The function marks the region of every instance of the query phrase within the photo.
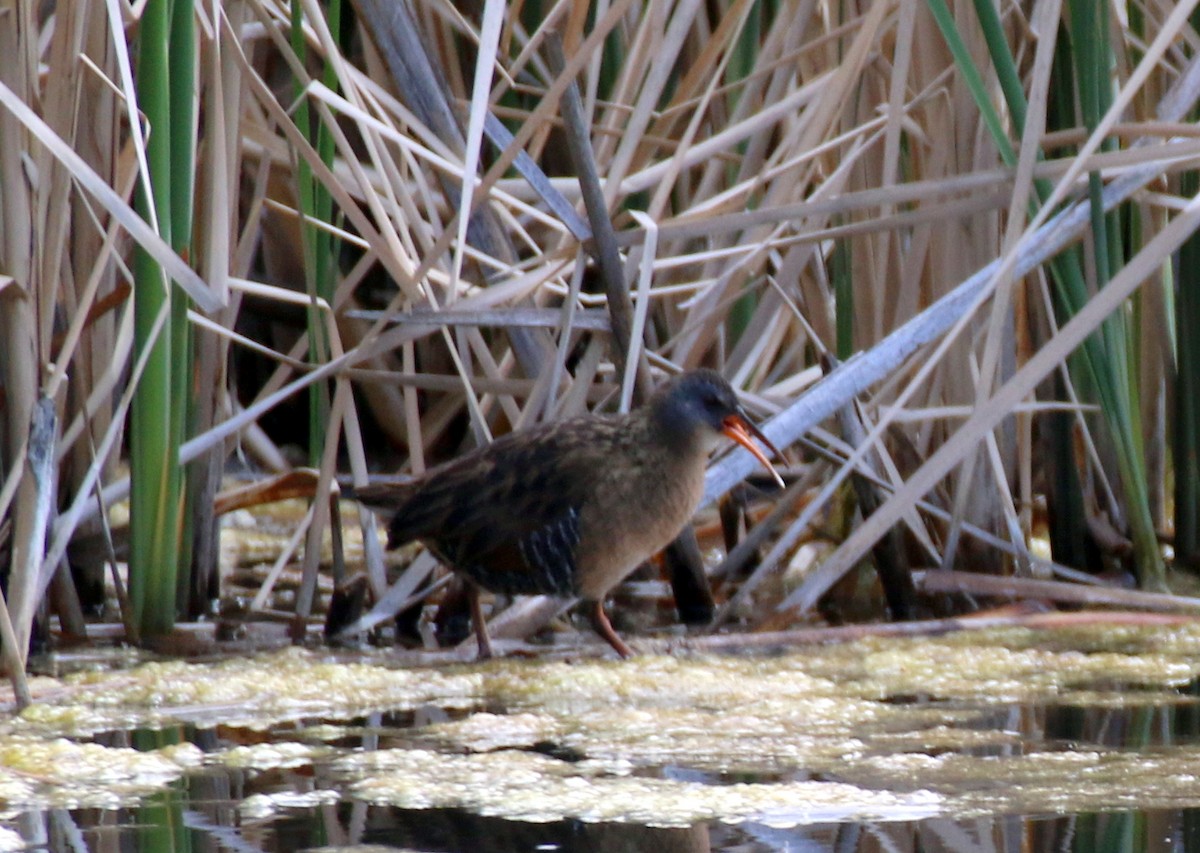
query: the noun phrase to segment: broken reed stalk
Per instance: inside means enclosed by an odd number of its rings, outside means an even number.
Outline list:
[[[607,297],[612,329],[611,353],[619,376],[627,374],[626,358],[630,352],[634,325],[633,308],[616,238],[597,170],[588,127],[577,85],[572,79],[563,94],[561,106],[570,157],[578,179],[592,232],[593,254],[598,264]],[[636,406],[648,399],[652,389],[648,368],[639,346],[634,376],[633,401]],[[545,40],[546,56],[552,73],[559,75],[565,73],[566,64],[561,37],[557,31],[550,31]]]

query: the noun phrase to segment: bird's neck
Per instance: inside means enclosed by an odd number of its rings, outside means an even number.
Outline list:
[[[655,448],[663,457],[672,458],[684,464],[706,459],[718,443],[720,436],[709,429],[701,428],[668,406],[646,406],[638,412],[642,417],[641,428],[644,432],[646,444]]]

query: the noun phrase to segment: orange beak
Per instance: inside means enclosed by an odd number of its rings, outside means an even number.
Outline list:
[[[782,454],[753,423],[744,417],[734,414],[726,417],[723,422],[723,434],[749,451],[768,471],[774,478],[781,488],[786,487],[783,479],[764,453],[759,448],[752,439],[756,438],[776,456],[782,458]]]

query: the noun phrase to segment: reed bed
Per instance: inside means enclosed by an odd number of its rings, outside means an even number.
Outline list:
[[[1169,589],[1160,537],[1172,536],[1174,566],[1197,568],[1200,342],[1196,253],[1199,71],[1192,3],[1006,3],[633,0],[485,3],[280,0],[7,4],[0,24],[0,372],[0,537],[8,563],[2,631],[10,672],[19,671],[43,606],[82,633],[83,551],[108,572],[125,559],[109,526],[112,506],[132,490],[130,573],[117,573],[127,637],[152,637],[207,611],[219,594],[214,503],[230,459],[265,475],[292,469],[270,417],[302,400],[304,455],[324,496],[339,469],[361,479],[381,465],[416,473],[469,445],[546,418],[637,402],[639,378],[714,364],[741,390],[771,437],[823,474],[801,509],[780,516],[763,563],[726,592],[743,598],[787,564],[857,469],[880,499],[866,521],[846,525],[826,557],[768,610],[803,614],[896,530],[915,565],[1033,576],[1119,566],[1155,593]],[[320,548],[332,504],[315,499],[306,520],[297,619],[313,613]],[[368,579],[374,597],[413,595],[430,583],[434,563],[424,558],[394,582],[367,536]],[[741,457],[714,466],[710,500],[747,470]],[[1030,550],[1045,505],[1053,563]],[[832,417],[856,400],[857,438]],[[593,170],[601,210],[580,191]]]

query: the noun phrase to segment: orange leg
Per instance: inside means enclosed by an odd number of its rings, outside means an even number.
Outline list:
[[[495,656],[487,630],[486,621],[480,598],[480,588],[472,582],[467,582],[467,592],[471,610],[471,616],[477,639],[477,659],[489,659]]]
[[[604,610],[603,601],[596,601],[589,612],[590,620],[595,631],[612,646],[622,658],[630,658],[634,654],[630,647],[622,640],[613,628]]]

